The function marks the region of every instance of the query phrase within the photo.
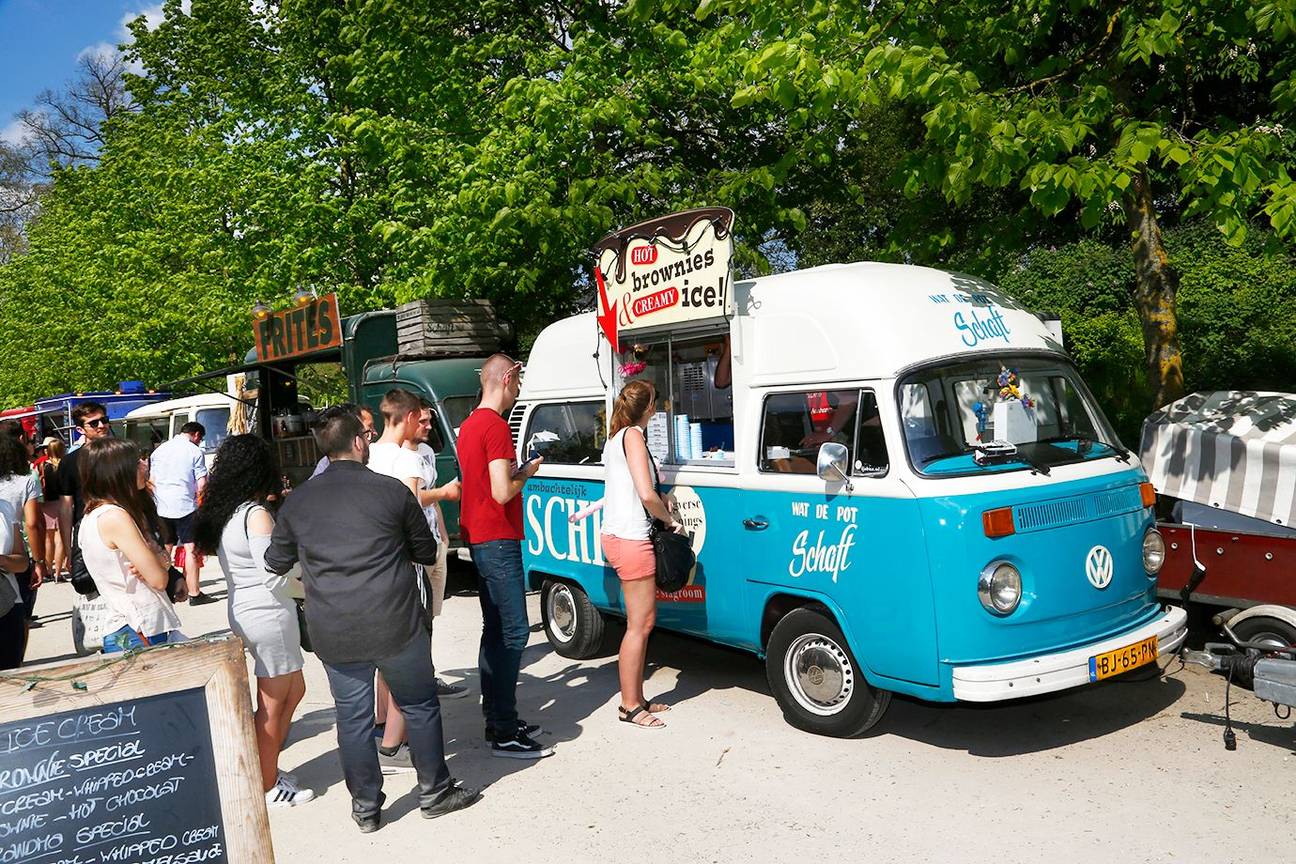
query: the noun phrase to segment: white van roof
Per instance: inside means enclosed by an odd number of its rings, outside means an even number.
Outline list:
[[[974,277],[910,265],[861,262],[817,267],[736,283],[737,333],[733,341],[735,359],[748,365],[753,386],[854,379],[891,378],[912,365],[951,355],[1030,350],[1062,352],[1062,347],[1041,320],[991,283]],[[598,334],[594,313],[585,313],[552,324],[537,337],[527,364],[521,399],[564,398],[602,393],[604,386],[594,352],[609,350]]]
[[[228,396],[217,393],[204,393],[195,395],[157,402],[134,409],[125,415],[125,419],[133,420],[138,419],[159,419],[183,409],[195,409],[219,407],[228,407],[235,404]]]

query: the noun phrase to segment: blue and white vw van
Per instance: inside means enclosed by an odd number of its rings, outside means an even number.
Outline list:
[[[510,418],[522,458],[539,451],[547,461],[525,489],[525,569],[530,586],[541,590],[545,632],[559,654],[583,659],[601,651],[605,618],[623,612],[619,581],[600,553],[601,452],[612,398],[625,379],[654,380],[661,401],[647,436],[673,507],[690,532],[698,564],[686,588],[659,598],[657,626],[754,652],[765,659],[769,684],[789,723],[814,733],[858,736],[879,721],[894,692],[934,701],[999,701],[1077,687],[1141,666],[1178,649],[1186,635],[1185,612],[1158,604],[1155,589],[1165,545],[1154,527],[1152,490],[1137,460],[1124,450],[1057,339],[1040,319],[984,280],[919,267],[861,263],[828,266],[736,283],[732,318],[646,337],[616,354],[598,334],[593,313],[562,320],[542,331],[528,359],[520,400]]]

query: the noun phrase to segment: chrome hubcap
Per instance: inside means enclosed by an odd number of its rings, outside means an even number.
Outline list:
[[[1276,650],[1280,650],[1289,647],[1286,639],[1276,633],[1269,631],[1263,631],[1252,636],[1248,641],[1259,643]]]
[[[559,641],[568,642],[574,637],[576,626],[575,602],[569,587],[561,584],[556,586],[549,592],[548,603],[548,616],[551,632]]]
[[[794,698],[807,711],[820,716],[830,716],[844,709],[852,696],[855,680],[855,672],[847,654],[834,640],[820,634],[807,634],[798,638],[787,651],[784,665],[785,679]]]

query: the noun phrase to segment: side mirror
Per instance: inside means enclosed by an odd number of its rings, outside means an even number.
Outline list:
[[[822,479],[828,482],[844,481],[846,492],[853,492],[853,487],[847,469],[849,462],[849,454],[845,445],[834,442],[827,442],[822,444],[818,452],[816,473]]]

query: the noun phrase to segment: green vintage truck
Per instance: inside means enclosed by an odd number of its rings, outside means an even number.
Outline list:
[[[172,390],[191,388],[214,390],[211,382],[221,382],[237,410],[231,412],[230,431],[258,433],[272,442],[288,481],[295,486],[309,478],[320,457],[308,430],[312,407],[298,392],[298,370],[306,364],[339,363],[345,375],[349,400],[373,408],[377,427],[382,427],[378,406],[387,390],[405,388],[427,399],[435,407],[430,445],[437,453],[438,484],[444,484],[458,476],[455,448],[456,430],[478,402],[481,360],[510,343],[513,328],[498,319],[487,301],[418,301],[395,309],[371,311],[340,318],[334,295],[308,299],[291,309],[258,313],[253,320],[257,347],[248,352],[244,363],[172,383]],[[453,550],[461,548],[457,503],[442,504]]]

